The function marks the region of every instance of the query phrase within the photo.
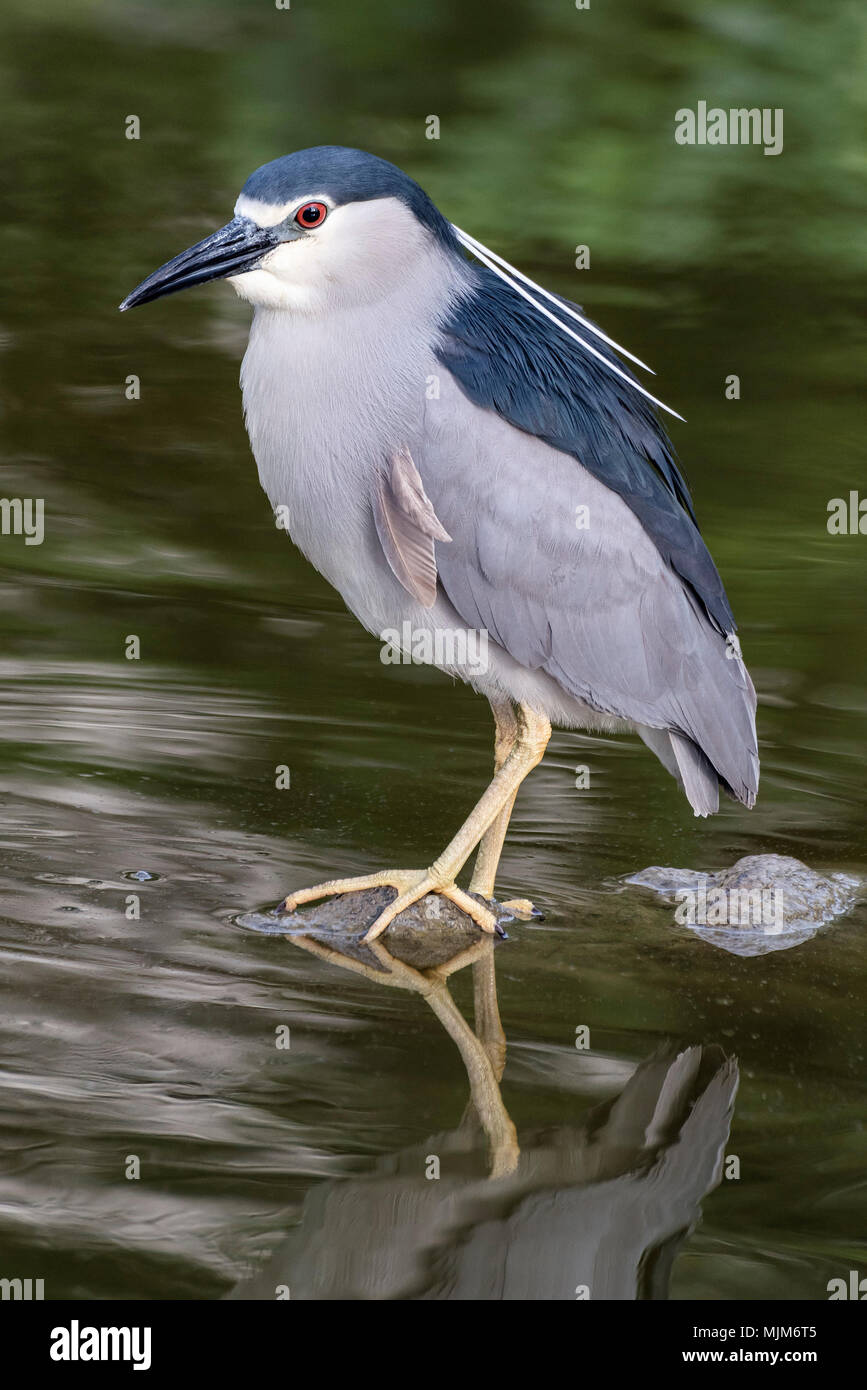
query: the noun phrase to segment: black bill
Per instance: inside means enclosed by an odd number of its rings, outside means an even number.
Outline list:
[[[253,269],[265,254],[279,244],[273,231],[261,228],[249,218],[236,217],[222,228],[166,263],[140,283],[118,307],[123,311],[208,281],[237,274]]]

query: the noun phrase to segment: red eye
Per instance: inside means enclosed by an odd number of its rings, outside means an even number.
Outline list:
[[[318,226],[324,221],[328,211],[327,206],[320,202],[312,202],[305,205],[296,213],[295,218],[296,223],[305,228],[312,228]]]

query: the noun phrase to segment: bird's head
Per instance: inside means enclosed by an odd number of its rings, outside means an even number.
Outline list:
[[[418,185],[394,165],[368,153],[344,147],[326,146],[299,151],[262,166],[244,183],[232,221],[151,273],[120,305],[121,311],[214,279],[228,278],[241,296],[258,306],[316,312],[376,300],[432,252],[437,243],[445,250],[459,253],[453,229]]]

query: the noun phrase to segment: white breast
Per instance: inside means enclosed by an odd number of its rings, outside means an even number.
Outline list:
[[[388,452],[409,444],[420,432],[426,401],[439,368],[432,344],[461,272],[433,245],[389,294],[370,302],[330,308],[322,314],[296,313],[289,309],[257,308],[240,376],[246,422],[262,485],[274,509],[280,507],[292,539],[351,605],[352,566],[342,560],[347,551],[372,544],[371,492],[376,473]]]

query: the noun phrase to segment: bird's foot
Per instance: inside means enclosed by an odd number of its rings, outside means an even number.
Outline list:
[[[499,906],[520,921],[543,920],[544,915],[529,899],[521,898],[503,901]]]
[[[451,881],[445,881],[429,869],[421,870],[386,870],[367,875],[327,881],[288,895],[280,907],[281,912],[294,912],[299,905],[325,897],[385,886],[396,888],[397,896],[383,910],[366,932],[363,941],[370,942],[378,938],[400,913],[432,892],[447,898],[473,920],[485,932],[492,933],[496,932],[496,918],[490,910]]]

